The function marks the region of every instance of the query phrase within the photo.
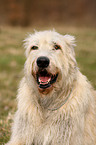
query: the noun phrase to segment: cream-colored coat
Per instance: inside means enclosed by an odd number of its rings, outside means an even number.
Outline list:
[[[67,35],[61,35],[54,31],[45,31],[41,32],[36,32],[28,37],[25,41],[26,55],[27,58],[24,69],[24,76],[20,83],[17,98],[18,104],[18,108],[14,118],[14,123],[12,129],[12,135],[8,145],[96,145],[96,108],[95,93],[92,87],[85,76],[81,74],[79,70],[75,59],[74,48],[74,37]],[[59,73],[57,81],[53,85],[53,86],[46,91],[40,91],[37,84],[36,80],[34,76],[38,69],[36,62],[37,58],[42,55],[47,56],[50,60],[50,64],[46,70],[54,75],[57,71]],[[57,43],[61,46],[61,50],[54,50],[53,43]],[[31,47],[34,45],[38,46],[38,50],[31,50]]]

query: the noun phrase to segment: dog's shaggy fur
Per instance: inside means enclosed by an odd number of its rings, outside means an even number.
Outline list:
[[[54,31],[44,31],[42,32],[35,32],[34,34],[30,34],[27,39],[25,39],[26,56],[27,58],[24,68],[24,76],[20,84],[17,97],[18,104],[18,108],[14,118],[14,122],[12,130],[12,135],[8,145],[96,145],[96,123],[95,92],[85,76],[79,71],[75,58],[74,47],[75,46],[74,42],[75,40],[73,36],[67,35],[61,35]]]

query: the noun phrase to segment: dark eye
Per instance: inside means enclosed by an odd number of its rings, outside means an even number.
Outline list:
[[[54,48],[57,50],[62,48],[58,45],[54,45]]]
[[[39,48],[37,46],[33,46],[32,45],[31,50],[37,50]]]

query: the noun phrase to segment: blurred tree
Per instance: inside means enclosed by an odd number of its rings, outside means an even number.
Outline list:
[[[1,0],[0,3],[0,23],[2,24],[7,23],[5,24],[18,25],[27,26],[31,24],[38,23],[63,23],[61,22],[68,23],[72,22],[83,23],[88,23],[93,25],[93,20],[95,25],[96,23],[96,16],[95,18],[96,10],[96,0],[90,0],[92,1],[86,0],[66,0],[43,0],[5,0]]]

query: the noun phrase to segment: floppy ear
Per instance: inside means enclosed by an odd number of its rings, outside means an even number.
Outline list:
[[[23,40],[23,43],[24,41],[23,45],[25,49],[25,53],[26,59],[29,55],[30,51],[30,43],[32,40],[32,34],[30,34],[27,36],[28,37]]]
[[[75,37],[70,35],[64,35],[64,39],[67,45],[72,47],[76,46],[75,41]]]
[[[75,55],[74,46],[76,46],[75,41],[75,37],[70,35],[64,35],[64,40],[66,44],[68,46],[67,49],[69,58],[70,57],[72,61],[70,61],[71,64],[72,62],[73,61],[76,67],[77,64],[76,62]]]

